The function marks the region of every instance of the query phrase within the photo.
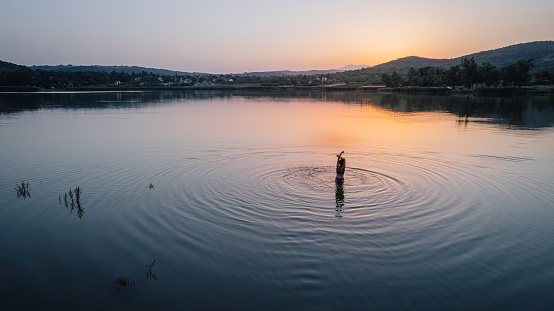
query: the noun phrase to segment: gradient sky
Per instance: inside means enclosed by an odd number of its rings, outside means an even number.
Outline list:
[[[23,65],[134,65],[192,72],[225,73],[240,73],[248,71],[330,69],[350,64],[376,65],[402,57],[413,55],[432,58],[451,58],[519,43],[544,40],[554,40],[554,0],[494,0],[434,1],[288,0],[273,1],[257,0],[197,0],[193,1],[159,0],[154,1],[102,0],[87,1],[73,0],[0,0],[0,60]]]

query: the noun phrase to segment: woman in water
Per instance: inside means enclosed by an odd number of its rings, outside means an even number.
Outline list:
[[[346,166],[345,162],[345,158],[341,157],[344,152],[343,150],[341,153],[337,155],[336,175],[336,182],[342,183],[344,180],[344,175]]]

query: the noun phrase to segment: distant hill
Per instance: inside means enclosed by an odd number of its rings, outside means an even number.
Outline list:
[[[332,69],[328,70],[320,70],[298,71],[293,71],[289,70],[275,71],[253,72],[245,72],[241,74],[236,75],[243,75],[259,77],[276,77],[285,76],[308,75],[319,75],[330,74],[340,72],[339,70]]]
[[[470,58],[473,56],[478,63],[488,62],[498,67],[504,67],[514,63],[521,59],[526,59],[533,58],[535,67],[533,71],[536,72],[546,70],[552,72],[554,71],[554,41],[538,41],[534,42],[512,45],[507,47],[475,53],[470,55],[457,58],[458,64],[464,58]]]
[[[372,66],[366,65],[354,65],[350,64],[348,65],[347,65],[337,69],[335,70],[343,71],[356,70],[364,68],[368,68]]]
[[[61,71],[70,72],[101,71],[111,73],[112,71],[119,72],[124,72],[129,74],[145,72],[163,75],[208,75],[205,73],[192,73],[162,69],[148,68],[137,66],[111,66],[93,65],[89,66],[59,65],[54,66],[46,65],[35,66],[37,65],[28,67],[34,70],[40,69],[40,70],[60,72]],[[370,67],[367,65],[348,65],[337,69],[321,70],[295,71],[288,70],[276,71],[254,72],[247,72],[237,75],[244,75],[265,77],[280,76],[311,75],[320,75],[341,72],[349,70],[353,70]]]
[[[513,64],[519,60],[533,58],[535,67],[532,72],[547,71],[554,71],[554,41],[535,41],[537,42],[523,43],[509,46],[497,49],[479,52],[451,59],[434,59],[412,56],[402,58],[378,65],[372,68],[379,69],[406,69],[410,67],[419,68],[429,66],[443,69],[447,69],[461,63],[462,59],[474,57],[476,62],[480,64],[486,62],[498,67],[504,67]]]
[[[10,62],[0,61],[0,72],[11,72],[19,70],[23,70],[28,69],[28,67],[11,63]]]
[[[536,41],[538,42],[523,43],[492,50],[475,53],[450,59],[433,59],[414,56],[404,57],[375,66],[374,67],[336,73],[329,77],[334,80],[346,83],[361,84],[372,84],[377,85],[382,84],[381,76],[385,73],[391,74],[395,71],[402,75],[406,75],[410,67],[416,68],[429,67],[439,68],[445,70],[453,66],[461,64],[464,58],[470,59],[472,56],[478,64],[486,62],[490,63],[498,68],[502,68],[515,63],[519,60],[533,58],[534,60],[534,67],[531,71],[532,74],[539,72],[546,71],[554,73],[554,41]]]
[[[346,71],[362,69],[363,68],[368,68],[371,66],[365,65],[347,65],[340,68],[335,69],[321,70],[294,71],[288,70],[276,71],[254,72],[246,72],[240,75],[258,76],[261,77],[289,76],[306,75],[321,75],[337,73]]]
[[[23,66],[7,62],[0,61],[0,86],[23,86],[28,85],[30,80],[34,73],[34,71],[25,66]]]
[[[130,74],[135,73],[140,73],[144,71],[148,73],[163,75],[205,75],[205,73],[193,73],[177,71],[163,69],[149,68],[137,66],[110,66],[94,65],[88,66],[58,65],[54,66],[44,65],[38,66],[30,66],[29,68],[36,70],[38,69],[48,71],[53,71],[57,72],[61,71],[70,72],[101,71],[110,73],[114,71],[117,72],[122,72]]]
[[[386,69],[389,70],[399,70],[406,69],[412,67],[414,68],[431,67],[446,69],[450,67],[461,63],[459,60],[451,59],[434,59],[426,58],[415,56],[410,56],[401,58],[391,61],[372,67],[373,69],[378,70]]]

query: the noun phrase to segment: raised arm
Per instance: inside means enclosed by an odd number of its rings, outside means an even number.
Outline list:
[[[340,166],[341,167],[340,163],[341,159],[342,159],[344,164],[342,166],[345,166],[345,160],[346,159],[342,158],[342,154],[344,153],[344,151],[340,151],[342,152],[338,154],[337,157],[337,170]]]

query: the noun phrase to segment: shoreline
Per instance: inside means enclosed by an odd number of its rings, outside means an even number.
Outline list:
[[[541,86],[513,87],[506,87],[496,88],[486,87],[469,90],[458,87],[409,87],[389,88],[382,86],[350,86],[346,85],[336,86],[274,86],[252,85],[238,85],[232,86],[221,85],[217,86],[186,86],[174,87],[168,86],[134,87],[77,87],[61,89],[49,89],[33,87],[22,87],[0,86],[0,93],[50,93],[63,92],[67,93],[74,92],[126,92],[135,91],[135,92],[148,91],[249,91],[351,91],[374,92],[379,93],[388,93],[438,95],[462,95],[493,96],[518,95],[554,95],[554,86],[549,86],[545,85]]]

